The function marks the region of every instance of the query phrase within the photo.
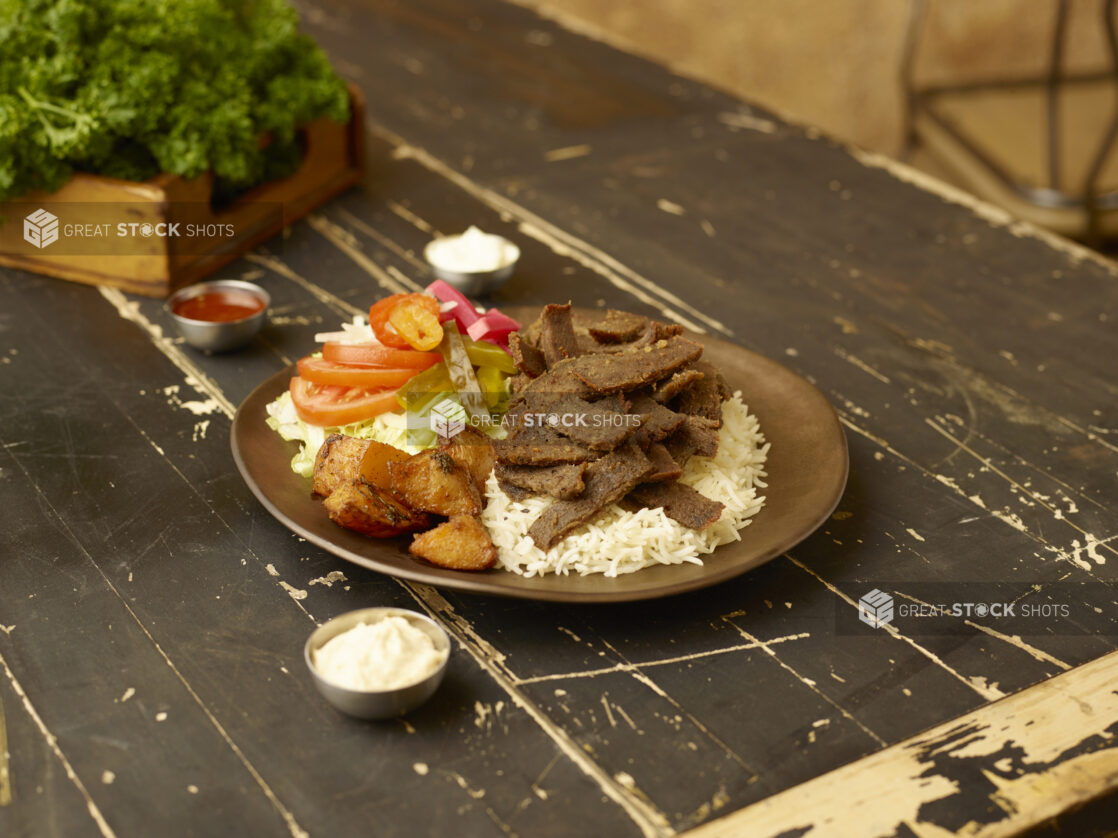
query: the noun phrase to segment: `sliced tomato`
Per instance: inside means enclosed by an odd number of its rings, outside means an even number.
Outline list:
[[[337,427],[369,419],[397,408],[395,389],[371,390],[333,385],[318,385],[298,377],[292,377],[289,388],[297,414],[304,422],[322,427]]]
[[[375,303],[370,309],[369,324],[379,341],[389,347],[404,349],[410,348],[427,352],[437,347],[442,338],[442,328],[439,322],[439,303],[434,297],[421,293],[391,295]]]
[[[330,362],[385,369],[409,369],[420,371],[434,365],[442,359],[438,352],[423,352],[391,348],[374,344],[348,344],[328,342],[323,345],[322,355],[325,360]]]
[[[298,361],[298,371],[300,377],[314,384],[347,386],[370,389],[396,388],[404,384],[418,373],[415,369],[385,369],[337,363],[321,358],[308,356]]]

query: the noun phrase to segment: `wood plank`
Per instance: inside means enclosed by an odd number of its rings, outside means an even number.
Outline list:
[[[124,381],[106,382],[101,365],[131,343],[145,344],[151,336],[119,318],[80,318],[94,291],[58,284],[43,298],[24,296],[20,329],[43,329],[42,316],[71,318],[76,327],[46,341],[81,346],[83,351],[51,352],[24,358],[4,372],[27,377],[34,399],[52,401],[74,374],[86,373],[82,420],[106,431],[85,438],[75,464],[101,491],[74,493],[82,480],[50,455],[73,441],[63,432],[16,456],[37,479],[46,498],[67,509],[67,524],[95,567],[126,595],[135,618],[165,654],[200,705],[293,822],[341,832],[354,824],[399,817],[423,833],[452,818],[474,834],[506,834],[509,830],[546,833],[558,810],[572,809],[562,823],[608,824],[616,835],[638,831],[621,809],[602,797],[597,780],[571,764],[554,738],[468,655],[457,654],[440,695],[404,723],[359,725],[334,712],[313,689],[301,661],[302,644],[314,623],[309,606],[325,618],[350,608],[372,604],[417,605],[411,593],[391,579],[346,566],[346,585],[324,584],[338,560],[309,550],[260,508],[229,464],[228,444],[197,446],[196,412],[167,394],[167,380],[188,388],[180,369],[158,354],[137,352]],[[30,436],[36,413],[5,413],[5,446]],[[89,634],[76,634],[69,647],[95,667],[102,658]],[[179,725],[166,726],[164,747],[189,748],[195,736]],[[213,789],[232,788],[235,778],[214,759]],[[149,409],[144,429],[119,431],[121,417],[143,415]],[[65,358],[81,358],[66,376],[48,366]],[[150,515],[173,508],[153,539]],[[176,786],[152,776],[153,788],[168,796]],[[227,425],[206,429],[210,441],[227,433]],[[32,695],[42,697],[44,686],[38,681]],[[80,624],[99,624],[101,620],[80,618]],[[181,708],[162,710],[177,719]],[[91,746],[78,734],[78,748]]]
[[[106,491],[90,474],[98,466],[89,448],[79,455],[65,426],[57,436],[58,448],[31,445],[10,420],[1,435],[0,471],[10,491],[5,503],[11,521],[2,536],[4,554],[15,559],[0,563],[0,586],[5,591],[3,665],[4,685],[20,697],[8,704],[6,716],[16,722],[24,710],[41,738],[36,745],[30,731],[14,727],[16,747],[9,748],[6,769],[15,782],[11,808],[15,827],[42,810],[36,787],[27,781],[36,774],[58,811],[34,827],[103,835],[167,832],[186,822],[202,833],[233,827],[251,832],[282,830],[282,818],[180,678],[149,633],[137,621],[131,605],[95,564],[70,526],[78,522],[61,518],[59,494],[32,477],[44,464],[68,497],[82,484]],[[159,806],[143,806],[152,785],[163,790]],[[36,410],[30,414],[38,422],[51,422]],[[24,361],[30,367],[32,350],[27,348]]]
[[[691,838],[709,838],[746,834],[760,838],[810,834],[812,838],[853,834],[938,836],[957,833],[980,838],[1006,838],[1061,814],[1064,810],[1118,790],[1118,690],[1118,654],[1112,653],[801,785],[686,833]]]
[[[76,834],[105,834],[99,819],[103,815],[68,774],[66,769],[72,767],[60,752],[57,742],[52,742],[44,733],[44,723],[0,655],[0,831],[12,838],[59,838]]]

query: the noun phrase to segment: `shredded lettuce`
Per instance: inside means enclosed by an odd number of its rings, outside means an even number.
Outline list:
[[[423,447],[409,444],[406,416],[403,412],[385,413],[372,419],[340,427],[320,427],[306,423],[298,417],[289,392],[285,391],[266,407],[267,414],[266,423],[284,439],[301,443],[300,449],[291,462],[292,471],[304,477],[311,477],[317,452],[329,434],[339,433],[364,439],[372,439],[412,453],[419,451]]]
[[[413,454],[436,444],[437,437],[428,425],[428,417],[399,411],[381,414],[375,418],[340,427],[321,427],[309,424],[299,418],[289,391],[285,391],[266,407],[266,424],[285,440],[301,442],[300,449],[291,460],[291,468],[295,473],[308,478],[312,477],[316,455],[330,433],[340,433],[353,437],[376,440]],[[355,314],[352,323],[341,323],[340,331],[320,333],[314,337],[317,342],[335,341],[348,344],[378,343],[365,318]],[[507,432],[499,423],[480,429],[493,438],[505,438]],[[507,395],[509,387],[509,378],[502,381]],[[311,357],[321,357],[321,352],[316,352]],[[409,429],[409,417],[413,425]]]

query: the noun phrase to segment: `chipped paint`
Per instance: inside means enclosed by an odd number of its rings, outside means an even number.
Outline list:
[[[11,782],[10,765],[10,753],[7,738],[7,725],[3,702],[0,699],[0,807],[9,805],[13,799]]]
[[[331,588],[335,582],[341,582],[348,581],[343,572],[335,569],[324,576],[313,579],[308,582],[308,587],[316,584]]]
[[[851,364],[881,382],[887,384],[891,384],[890,379],[859,358],[849,353],[841,347],[835,347],[833,350],[835,355],[841,359]]]
[[[767,134],[774,134],[779,126],[775,121],[741,111],[732,111],[730,112],[722,112],[717,115],[718,121],[732,129],[745,129]]]
[[[407,207],[391,199],[386,199],[385,203],[391,212],[414,226],[421,231],[434,236],[441,235],[437,229],[430,223],[416,214]]]
[[[551,163],[574,159],[589,155],[592,151],[592,146],[588,144],[580,144],[553,149],[544,153],[543,157],[546,162]]]
[[[1046,549],[1054,554],[1057,559],[1070,562],[1082,570],[1089,571],[1093,569],[1092,564],[1087,559],[1093,560],[1096,566],[1106,564],[1106,558],[1098,552],[1099,545],[1106,545],[1108,540],[1101,540],[1087,532],[1082,543],[1077,538],[1072,540],[1070,547],[1062,550],[1048,545]]]
[[[862,418],[870,418],[871,416],[870,412],[856,404],[846,397],[836,394],[838,399],[841,401],[846,410],[853,414]]]
[[[682,216],[686,214],[686,210],[683,206],[664,198],[657,199],[657,208],[663,212],[678,216]]]
[[[306,599],[308,592],[305,590],[296,588],[285,581],[281,580],[279,583],[292,599],[297,600],[302,600]]]
[[[171,385],[162,389],[163,394],[168,397],[168,404],[188,411],[197,416],[206,415],[221,411],[221,405],[212,395],[204,400],[197,400],[183,401],[179,395],[180,385]],[[190,375],[187,377],[187,384],[193,386]]]
[[[197,442],[205,438],[211,420],[208,419],[194,424],[192,432],[192,442]]]
[[[283,315],[269,314],[269,323],[274,326],[283,326],[296,325],[305,326],[319,324],[323,321],[320,316],[294,315]]]
[[[1113,653],[966,715],[688,832],[689,838],[720,838],[745,835],[767,838],[788,834],[827,838],[850,835],[880,835],[909,834],[925,836],[969,835],[973,838],[1002,838],[1019,834],[1081,802],[1111,791],[1114,776],[1118,773],[1118,749],[1113,732],[1118,716],[1118,694],[1112,687],[1118,672],[1118,653]],[[962,824],[955,821],[961,797],[987,799],[982,820]]]
[[[447,771],[447,776],[451,779],[472,798],[476,800],[483,798],[486,793],[485,789],[471,787],[467,780],[459,773],[452,771]]]
[[[929,419],[925,419],[926,424],[957,445],[958,449],[965,451],[982,464],[984,468],[999,476],[1011,486],[1013,490],[1020,492],[1050,512],[1056,520],[1060,520],[1075,529],[1087,539],[1094,538],[1080,526],[1064,516],[1063,512],[1046,498],[1008,475],[988,458],[984,457],[964,442],[959,440],[948,431]],[[988,509],[987,505],[978,494],[967,495],[955,484],[949,484],[960,494],[981,508],[989,510],[990,514],[1049,548],[1049,542],[1042,537],[1029,531],[1020,516],[1006,509],[1002,510]],[[1116,552],[1105,540],[1101,541],[1096,539],[1096,543],[1103,545],[1107,551]],[[1088,564],[1082,569],[1090,569]]]

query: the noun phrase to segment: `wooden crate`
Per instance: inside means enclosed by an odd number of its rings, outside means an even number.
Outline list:
[[[298,170],[289,177],[258,186],[221,209],[212,207],[213,177],[208,173],[190,180],[165,173],[143,183],[78,173],[55,193],[32,193],[0,205],[0,265],[85,283],[107,285],[147,296],[163,297],[218,270],[361,179],[363,168],[363,100],[359,91],[351,85],[351,120],[345,126],[324,118],[304,128],[305,154]],[[97,224],[115,232],[118,224],[135,224],[136,234],[124,240],[110,235],[76,242],[72,236],[41,248],[25,240],[25,218],[42,206],[61,220],[60,231]],[[160,223],[186,230],[190,225],[233,232],[229,235],[178,237],[158,235]],[[151,225],[152,235],[141,235],[145,224]]]

